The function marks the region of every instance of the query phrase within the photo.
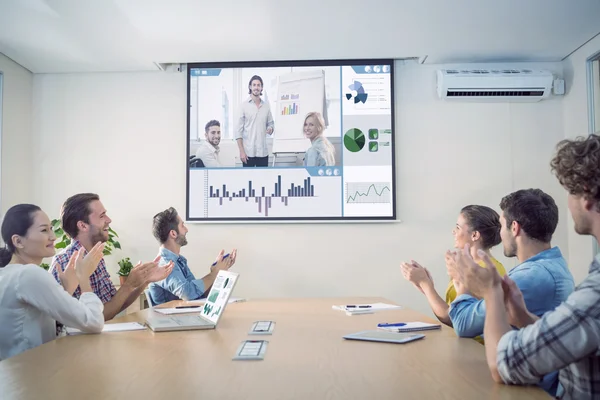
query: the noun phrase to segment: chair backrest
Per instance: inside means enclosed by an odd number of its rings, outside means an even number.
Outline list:
[[[156,304],[153,302],[149,289],[145,289],[144,292],[146,299],[148,303],[149,307],[154,307]]]
[[[204,168],[205,166],[203,162],[200,158],[192,158],[189,162],[189,167],[192,168]]]

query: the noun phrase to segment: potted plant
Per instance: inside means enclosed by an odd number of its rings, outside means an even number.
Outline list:
[[[41,267],[47,271],[49,270],[50,266],[49,264],[45,263],[41,263],[40,266]]]
[[[118,272],[117,273],[119,276],[121,286],[124,284],[133,266],[131,262],[129,257],[126,257],[118,262],[118,264],[120,268]]]

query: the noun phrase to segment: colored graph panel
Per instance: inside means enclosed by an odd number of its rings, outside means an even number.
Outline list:
[[[351,152],[357,152],[363,149],[366,143],[366,139],[364,133],[360,130],[356,128],[352,128],[345,133],[343,142],[346,149]]]
[[[389,204],[391,201],[391,194],[390,183],[382,182],[348,182],[346,185],[346,203],[350,204],[363,203],[378,203]]]
[[[297,103],[292,103],[282,108],[281,115],[297,115],[299,112],[299,107]]]

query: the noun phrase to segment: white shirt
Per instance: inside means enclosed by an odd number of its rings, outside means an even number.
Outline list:
[[[10,264],[0,270],[0,360],[8,358],[52,340],[56,338],[56,320],[67,326],[79,329],[87,333],[94,333],[101,332],[104,325],[103,304],[93,292],[84,292],[78,300],[67,293],[47,271],[37,265]]]
[[[205,167],[222,167],[219,159],[219,152],[220,150],[218,146],[214,146],[206,140],[204,140],[198,149],[196,153],[196,157],[201,159]]]
[[[243,145],[245,153],[249,157],[263,157],[268,156],[268,151],[266,137],[266,132],[267,128],[274,128],[274,123],[269,104],[265,102],[262,99],[258,107],[251,96],[241,106],[241,114],[238,129],[235,134],[236,139],[243,139]]]

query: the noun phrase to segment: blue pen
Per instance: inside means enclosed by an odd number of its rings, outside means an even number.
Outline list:
[[[404,326],[407,324],[405,323],[381,323],[376,326],[381,327],[399,327]]]
[[[223,259],[223,260],[229,256],[229,252],[228,254],[224,255],[222,259]],[[215,266],[217,264],[216,260],[212,265],[213,266]]]

